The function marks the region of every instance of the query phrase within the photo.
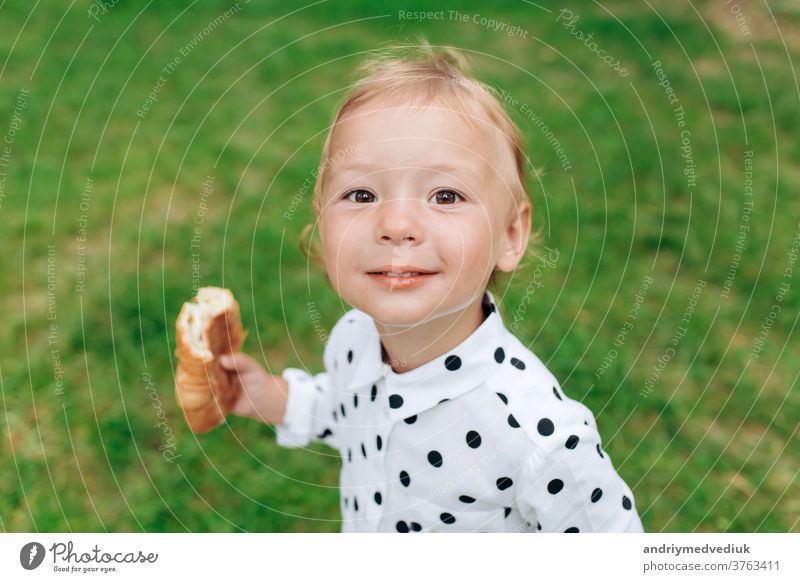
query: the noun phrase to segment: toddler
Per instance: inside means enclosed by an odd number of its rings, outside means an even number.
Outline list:
[[[222,359],[221,364],[239,378],[245,390],[232,412],[276,425],[278,445],[299,448],[313,441],[327,443],[341,453],[340,496],[344,532],[642,532],[632,493],[603,450],[594,418],[588,407],[568,397],[538,357],[507,330],[490,288],[498,272],[512,273],[529,251],[532,207],[525,182],[525,157],[521,135],[493,93],[467,75],[463,55],[422,45],[411,56],[387,54],[370,60],[360,69],[364,74],[337,113],[324,146],[313,199],[321,240],[321,260],[332,287],[352,308],[335,324],[323,351],[325,371],[315,375],[291,367],[272,377],[254,359],[239,353]]]

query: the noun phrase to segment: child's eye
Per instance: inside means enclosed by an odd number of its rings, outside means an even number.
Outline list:
[[[464,201],[464,197],[460,194],[454,191],[450,190],[441,190],[434,193],[433,197],[439,200],[443,200],[443,205],[452,205],[457,201],[456,197],[460,198]]]
[[[365,199],[363,195],[371,196],[375,196],[371,192],[361,189],[357,189],[349,192],[343,197],[346,199],[357,203],[361,202],[370,201]],[[352,194],[356,194],[356,200],[351,199]]]

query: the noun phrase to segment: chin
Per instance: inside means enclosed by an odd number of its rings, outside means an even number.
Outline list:
[[[420,303],[417,298],[409,295],[402,297],[388,294],[384,298],[373,299],[363,306],[358,308],[372,317],[376,322],[386,326],[408,327],[418,324],[431,315],[431,306]]]

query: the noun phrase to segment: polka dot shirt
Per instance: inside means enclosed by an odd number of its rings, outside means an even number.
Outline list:
[[[555,379],[539,359],[506,329],[489,290],[484,293],[484,320],[477,330],[451,351],[411,371],[398,374],[382,358],[381,340],[371,316],[353,308],[335,324],[324,351],[325,372],[314,375],[293,367],[282,372],[290,387],[284,423],[276,426],[278,445],[292,448],[323,441],[341,454],[340,493],[343,532],[643,532],[632,492],[616,472],[602,445],[593,415],[586,406],[566,396]]]

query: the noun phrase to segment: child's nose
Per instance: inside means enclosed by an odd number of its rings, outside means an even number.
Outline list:
[[[392,200],[383,203],[380,209],[376,229],[376,234],[380,242],[386,242],[390,241],[398,243],[408,240],[415,242],[420,242],[423,236],[420,218],[420,207],[417,201],[409,199],[402,200]]]

